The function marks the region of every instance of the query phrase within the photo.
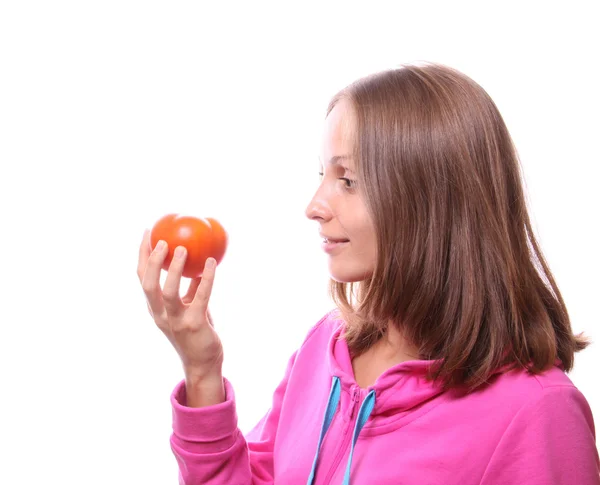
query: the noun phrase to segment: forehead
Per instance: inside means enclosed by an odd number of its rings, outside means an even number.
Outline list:
[[[327,160],[327,164],[331,165],[350,166],[352,165],[352,156],[349,154],[345,155],[337,155],[333,156]],[[323,159],[319,156],[319,161],[322,165]]]
[[[354,115],[348,102],[341,100],[336,105],[326,118],[322,141],[322,152],[319,159],[322,164],[325,161],[332,164],[346,165],[350,165],[352,160],[351,155],[353,152],[355,142]]]
[[[326,118],[325,123],[324,135],[327,140],[339,144],[352,145],[354,138],[354,114],[349,103],[346,101],[342,100],[335,105],[335,106]]]

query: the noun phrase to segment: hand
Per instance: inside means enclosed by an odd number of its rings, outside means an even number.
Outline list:
[[[207,259],[202,277],[192,279],[185,297],[180,298],[180,283],[186,256],[185,247],[176,248],[184,253],[181,257],[175,256],[170,265],[163,289],[160,288],[160,277],[162,265],[168,252],[167,244],[163,241],[163,246],[157,245],[153,252],[151,249],[150,234],[147,230],[140,246],[137,273],[147,300],[148,309],[156,324],[169,340],[179,355],[186,375],[186,379],[198,381],[207,380],[221,375],[223,362],[223,347],[220,339],[214,328],[208,305],[215,276],[216,262],[213,257]]]

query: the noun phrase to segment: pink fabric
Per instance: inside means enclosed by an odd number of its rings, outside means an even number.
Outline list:
[[[333,376],[341,379],[341,402],[322,444],[313,485],[342,484],[350,450],[352,434],[360,405],[372,388],[377,392],[375,406],[355,445],[350,478],[350,485],[600,485],[600,463],[595,442],[595,428],[590,408],[585,398],[558,365],[541,376],[534,376],[524,371],[497,373],[485,389],[466,395],[457,391],[444,392],[424,379],[426,370],[432,361],[412,361],[401,363],[385,372],[370,389],[359,389],[354,378],[348,348],[343,339],[338,340],[342,324],[330,313],[314,326],[301,346],[290,359],[282,381],[275,390],[271,409],[246,437],[238,430],[234,390],[226,378],[226,402],[210,407],[195,409],[185,407],[185,384],[181,381],[172,393],[173,423],[171,446],[179,465],[181,485],[306,485],[315,455]],[[351,400],[356,390],[360,402]]]

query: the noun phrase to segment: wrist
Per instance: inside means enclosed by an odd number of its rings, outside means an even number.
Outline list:
[[[205,383],[214,383],[222,381],[222,368],[217,368],[208,370],[204,369],[190,368],[184,366],[184,372],[186,384],[197,385],[202,385]]]
[[[199,375],[190,375],[186,374],[185,384],[186,388],[186,405],[189,407],[204,407],[219,404],[225,401],[225,386],[222,374],[216,374],[197,376]]]

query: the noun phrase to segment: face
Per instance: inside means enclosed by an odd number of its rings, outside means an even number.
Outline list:
[[[317,190],[306,210],[307,217],[318,222],[322,238],[329,238],[330,242],[322,245],[328,256],[329,273],[333,279],[340,282],[354,282],[363,280],[372,274],[376,259],[376,239],[373,224],[364,202],[354,169],[354,161],[351,157],[354,145],[354,116],[349,104],[343,100],[338,102],[327,118],[325,123],[320,160],[321,181]]]

